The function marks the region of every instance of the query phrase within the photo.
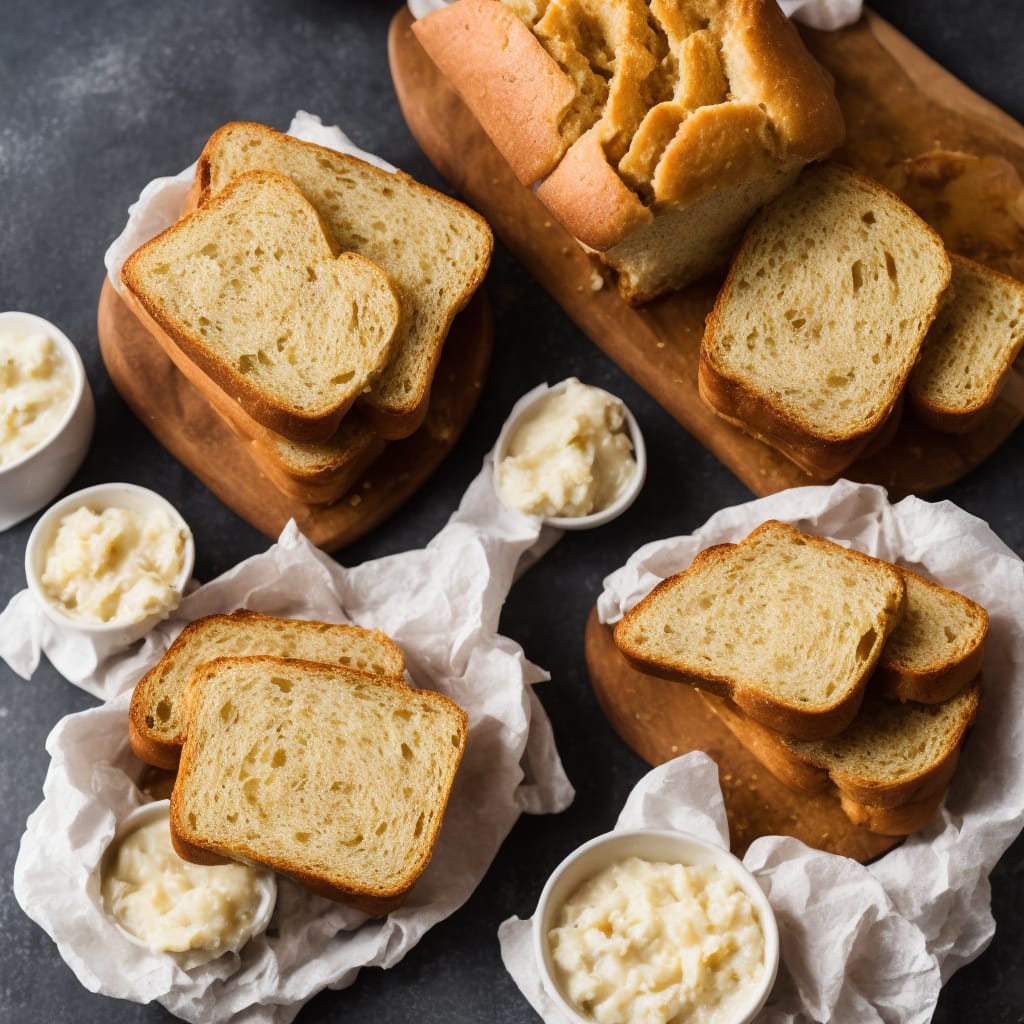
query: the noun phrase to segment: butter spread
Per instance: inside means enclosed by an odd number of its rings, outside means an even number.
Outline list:
[[[734,879],[717,867],[650,862],[634,857],[608,867],[579,887],[561,908],[548,937],[560,989],[585,1017],[604,1024],[727,1024],[747,1002],[764,973],[764,939],[755,907]]]
[[[156,952],[181,952],[194,949],[225,950],[238,948],[249,936],[260,899],[256,870],[241,864],[202,866],[183,861],[172,848],[167,818],[152,822],[127,835],[115,850],[102,882],[102,893],[107,910],[121,926]]]
[[[61,519],[46,555],[41,581],[44,593],[62,612],[74,619],[91,623],[131,623],[175,607],[180,597],[174,585],[182,569],[186,544],[184,531],[161,508],[142,513],[112,506],[98,511],[82,506]]]
[[[54,340],[43,332],[18,332],[0,329],[0,468],[21,458],[45,442],[56,432],[72,401],[74,390],[73,370]]]
[[[623,405],[605,392],[571,378],[563,391],[542,398],[523,418],[511,435],[506,454],[497,468],[498,495],[507,504],[529,514],[550,517],[579,517],[598,512],[609,506],[623,491],[636,469],[631,442],[626,432]]]

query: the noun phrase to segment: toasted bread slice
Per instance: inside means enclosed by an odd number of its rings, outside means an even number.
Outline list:
[[[459,707],[438,693],[385,685],[355,670],[269,657],[219,659],[201,667],[192,678],[188,734],[171,800],[170,820],[173,844],[181,856],[204,864],[233,859],[264,864],[330,898],[344,901],[372,914],[385,914],[400,904],[429,861],[466,740],[467,717]]]
[[[400,648],[384,633],[355,626],[274,617],[245,609],[229,614],[210,615],[193,621],[182,631],[162,658],[135,686],[129,710],[129,735],[133,751],[141,760],[160,768],[176,768],[187,731],[187,691],[192,674],[201,664],[225,656],[271,655],[343,666],[388,679],[401,681],[404,670],[404,656]]]
[[[615,626],[614,639],[620,650],[646,672],[689,683],[730,698],[756,721],[791,736],[814,740],[841,732],[856,715],[868,679],[888,637],[904,612],[905,586],[897,568],[776,521],[767,521],[738,544],[713,547],[697,556],[690,568],[660,583]]]
[[[237,175],[258,168],[288,176],[313,205],[342,249],[368,258],[384,270],[395,284],[403,309],[394,355],[388,367],[359,400],[359,408],[380,437],[391,439],[407,436],[420,426],[427,413],[432,380],[451,322],[482,282],[490,261],[492,235],[486,221],[467,207],[399,173],[389,173],[346,154],[301,141],[258,124],[241,122],[224,125],[210,138],[197,164],[195,198],[203,205],[226,188]]]
[[[121,276],[128,290],[175,345],[258,423],[294,441],[325,441],[335,433],[346,411],[383,370],[393,354],[401,312],[398,296],[387,274],[368,260],[351,252],[339,254],[317,213],[290,179],[264,170],[239,176],[220,195],[143,245],[126,260]]]
[[[952,298],[940,311],[925,340],[920,359],[911,375],[908,388],[913,408],[922,421],[937,430],[960,433],[974,429],[988,415],[998,396],[1013,362],[1024,346],[1024,284],[963,257],[953,255]]]
[[[701,347],[698,382],[701,396],[716,412],[770,444],[815,477],[832,478],[849,465],[884,428],[904,388],[950,279],[950,262],[939,236],[897,197],[873,181],[836,163],[808,168],[795,185],[764,209],[748,230],[708,320]]]

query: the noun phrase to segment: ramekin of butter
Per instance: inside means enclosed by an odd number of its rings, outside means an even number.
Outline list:
[[[494,483],[498,496],[506,505],[542,519],[546,524],[565,530],[589,529],[605,524],[627,510],[641,490],[646,474],[646,448],[636,419],[622,401],[605,390],[582,383],[573,377],[532,393],[518,403],[501,430],[494,452]]]
[[[122,820],[100,862],[100,888],[105,912],[128,941],[152,952],[171,954],[183,969],[190,969],[230,952],[237,952],[251,937],[265,930],[274,911],[277,889],[275,875],[267,870],[237,863],[209,866],[190,864],[178,856],[171,845],[168,799],[139,806]]]
[[[602,835],[581,846],[558,866],[545,886],[533,919],[533,944],[544,987],[569,1020],[582,1024],[647,1024],[655,1021],[673,1024],[749,1024],[765,1004],[773,986],[779,965],[778,929],[771,906],[754,878],[731,853],[696,837],[678,832],[654,830],[623,830]]]
[[[173,505],[154,492],[130,483],[107,483],[80,490],[56,502],[37,522],[26,545],[25,568],[28,585],[46,616],[61,629],[78,632],[92,640],[101,656],[133,643],[174,610],[180,602],[194,566],[194,541],[189,527]]]
[[[79,353],[66,335],[48,321],[31,314],[9,311],[0,313],[0,531],[5,530],[38,511],[67,485],[86,455],[91,442],[95,420],[94,400]]]

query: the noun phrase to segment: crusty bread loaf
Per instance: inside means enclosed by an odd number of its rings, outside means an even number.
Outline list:
[[[400,904],[429,861],[466,740],[467,718],[461,708],[437,693],[390,686],[354,670],[269,657],[219,659],[199,668],[192,679],[188,733],[171,801],[170,819],[173,844],[182,857],[204,863],[233,859],[264,864],[333,899],[348,902],[372,914],[385,914]]]
[[[950,279],[950,262],[938,235],[893,194],[867,178],[835,163],[805,170],[798,183],[763,210],[748,230],[708,320],[700,352],[699,387],[701,396],[716,412],[772,445],[812,475],[825,479],[839,474],[883,430],[901,394]]]
[[[868,698],[851,724],[838,736],[811,742],[792,740],[762,726],[723,699],[704,694],[706,702],[746,747],[785,784],[802,791],[817,793],[834,786],[840,794],[843,809],[855,823],[884,834],[906,834],[924,826],[937,809],[953,775],[964,738],[976,715],[982,683],[980,677],[944,703],[929,705]]]
[[[382,374],[359,400],[358,406],[376,432],[387,439],[409,436],[426,417],[432,380],[450,324],[483,280],[491,257],[492,235],[485,221],[467,207],[399,173],[389,173],[346,154],[301,141],[258,124],[239,122],[226,125],[213,134],[198,160],[193,201],[206,203],[246,170],[261,169],[289,176],[315,208],[342,249],[370,259],[390,276],[401,299],[403,311],[393,358]]]
[[[661,582],[615,626],[614,639],[620,650],[644,671],[689,683],[730,698],[752,718],[785,734],[813,740],[841,732],[858,712],[866,683],[887,639],[903,613],[906,587],[896,567],[774,521],[765,522],[736,545],[722,545],[702,551],[687,570]]]
[[[296,441],[326,441],[337,429],[345,412],[390,361],[401,312],[398,297],[386,273],[368,260],[351,252],[339,254],[317,213],[288,177],[258,170],[236,178],[220,195],[143,245],[125,261],[121,277],[129,291],[172,342],[258,423]]]
[[[536,193],[570,232],[618,271],[620,290],[630,302],[642,302],[679,287],[725,261],[744,224],[760,205],[784,189],[807,162],[828,154],[843,138],[843,122],[828,79],[773,0],[687,0],[674,4],[636,0],[547,0],[461,0],[418,21],[413,30],[431,58],[456,88],[523,183],[541,182]]]
[[[885,644],[870,686],[872,691],[894,699],[931,704],[948,700],[979,675],[982,667],[989,620],[984,608],[962,595],[899,566],[907,589],[905,614]]]
[[[382,632],[354,626],[281,618],[243,609],[230,614],[209,615],[187,625],[161,659],[135,686],[129,710],[129,735],[133,751],[141,760],[160,768],[175,768],[187,730],[187,704],[185,698],[192,673],[203,663],[225,656],[269,655],[313,661],[354,668],[365,673],[400,681],[404,671],[404,656],[399,646]]]
[[[920,358],[911,375],[908,388],[914,410],[922,421],[937,430],[959,433],[974,429],[991,411],[1013,362],[1024,345],[1024,284],[965,258],[953,255],[952,296],[939,312],[925,340]]]

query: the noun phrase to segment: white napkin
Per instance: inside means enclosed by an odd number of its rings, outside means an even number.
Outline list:
[[[780,978],[762,1019],[773,1024],[806,1019],[852,1024],[897,1020],[914,1024],[931,1020],[942,981],[985,949],[994,932],[988,874],[1024,824],[1024,632],[1019,599],[1024,590],[1024,564],[983,522],[948,502],[931,503],[912,497],[891,506],[882,487],[841,481],[830,487],[798,488],[718,512],[694,534],[647,544],[607,579],[597,606],[601,622],[612,623],[664,578],[687,567],[698,552],[714,544],[737,541],[771,517],[907,566],[965,594],[988,609],[991,621],[984,671],[985,687],[980,711],[941,812],[929,826],[869,866],[809,848],[791,838],[765,837],[752,843],[743,862],[758,876],[779,918],[782,943]],[[678,825],[706,835],[708,807],[725,843],[720,790],[700,756],[688,755],[652,772],[637,788],[623,813],[630,825]],[[537,972],[527,956],[522,924],[513,920],[502,927],[503,956],[517,982],[547,1021],[557,1021],[528,978]]]
[[[426,547],[346,569],[318,550],[290,522],[275,545],[194,592],[143,649],[97,669],[87,688],[122,696],[98,708],[66,717],[46,741],[51,760],[41,806],[30,816],[15,867],[14,892],[22,908],[51,935],[68,965],[89,990],[142,1002],[156,1000],[186,1021],[285,1024],[316,991],[350,985],[363,965],[393,966],[432,925],[454,912],[472,893],[520,813],[554,813],[569,805],[574,794],[559,761],[549,723],[530,686],[548,677],[514,642],[497,634],[499,613],[521,558],[549,547],[558,534],[505,507],[495,496],[489,459],[449,522]],[[414,685],[442,691],[468,711],[470,725],[467,746],[432,861],[405,906],[382,920],[368,920],[357,911],[315,896],[282,878],[271,933],[251,941],[242,951],[184,973],[169,956],[149,954],[123,940],[101,909],[97,866],[119,820],[143,799],[135,784],[140,768],[127,743],[128,690],[188,619],[243,606],[274,614],[352,622],[384,630],[402,646]]]

